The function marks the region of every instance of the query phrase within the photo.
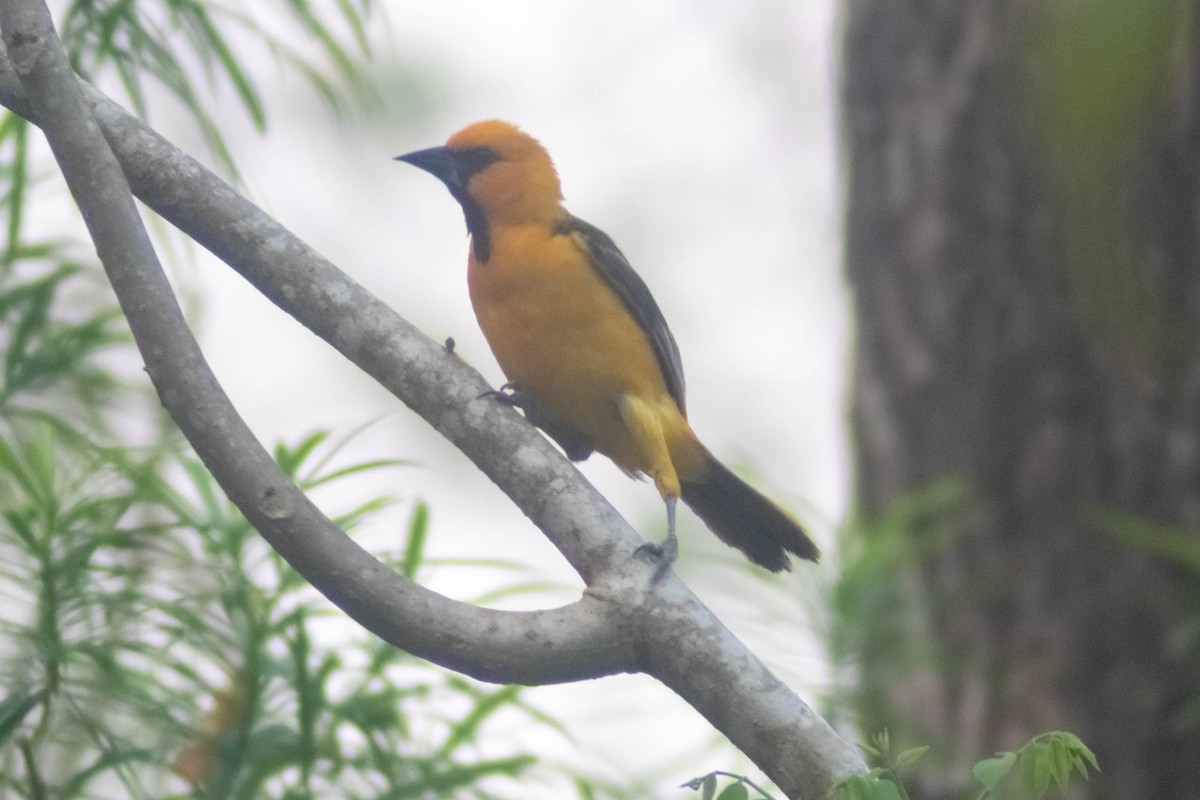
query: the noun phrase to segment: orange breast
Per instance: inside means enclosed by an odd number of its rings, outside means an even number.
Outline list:
[[[514,226],[495,226],[491,232],[492,256],[486,265],[471,260],[468,277],[470,294],[479,324],[508,380],[534,396],[545,411],[569,427],[588,436],[594,447],[628,471],[644,471],[648,467],[622,423],[617,400],[623,395],[637,396],[656,406],[674,407],[647,337],[625,309],[619,297],[597,275],[578,246],[567,236],[549,236],[546,224]]]

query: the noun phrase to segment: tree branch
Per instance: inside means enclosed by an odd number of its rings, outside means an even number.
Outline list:
[[[213,376],[188,328],[139,217],[123,173],[89,111],[44,7],[38,2],[0,3],[0,27],[28,101],[24,108],[38,118],[83,216],[162,402],[229,497],[282,556],[337,605],[386,641],[424,658],[485,680],[522,683],[562,682],[634,669],[633,651],[617,637],[604,603],[591,596],[558,610],[518,613],[481,609],[446,598],[403,579],[376,560],[331,523],[281,471],[242,420]]]
[[[273,547],[333,602],[380,637],[416,655],[484,680],[540,684],[641,669],[671,687],[758,764],[790,797],[821,798],[836,779],[865,769],[858,754],[737,640],[674,575],[652,585],[652,566],[630,556],[641,539],[556,450],[510,409],[478,397],[487,387],[477,373],[419,332],[210,172],[71,74],[43,6],[33,0],[0,2],[0,24],[17,72],[0,56],[0,102],[42,125],[87,222],[163,403],[225,491]],[[589,585],[581,601],[561,609],[526,613],[501,612],[464,606],[411,583],[384,567],[340,532],[283,476],[225,398],[189,333],[129,197],[130,186],[144,202],[242,274],[263,293],[383,384],[459,447],[543,530]],[[79,92],[82,85],[92,107],[90,116]]]

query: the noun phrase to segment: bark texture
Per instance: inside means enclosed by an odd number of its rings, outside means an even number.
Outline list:
[[[849,0],[845,12],[842,102],[847,157],[847,264],[859,321],[853,395],[857,495],[871,549],[894,553],[871,578],[891,621],[857,619],[861,724],[956,748],[962,760],[916,789],[924,798],[949,796],[970,775],[962,766],[1048,729],[1071,729],[1095,750],[1104,771],[1086,786],[1090,797],[1123,799],[1189,796],[1200,780],[1200,377],[1200,88],[1195,11],[1185,2],[1110,3],[1093,0],[1046,4],[1003,0]]]

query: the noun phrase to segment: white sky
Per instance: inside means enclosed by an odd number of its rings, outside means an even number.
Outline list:
[[[710,449],[800,515],[828,552],[848,494],[844,401],[849,317],[840,269],[833,61],[833,2],[619,2],[573,3],[448,0],[436,3],[392,2],[373,26],[376,76],[390,89],[379,114],[333,120],[296,76],[266,62],[258,73],[270,120],[265,137],[252,132],[238,109],[227,114],[231,148],[258,203],[438,341],[453,335],[458,353],[498,385],[503,380],[473,320],[465,287],[465,231],[460,209],[436,180],[391,157],[438,143],[468,122],[496,116],[516,122],[547,145],[559,168],[569,209],[611,234],[655,293],[683,353],[691,423]],[[364,497],[383,492],[427,500],[432,510],[430,554],[436,558],[516,559],[564,587],[561,592],[511,599],[506,608],[559,604],[577,597],[579,581],[543,538],[469,462],[396,400],[203,253],[190,279],[203,294],[200,336],[214,369],[262,441],[295,440],[317,427],[342,432],[375,421],[347,452],[347,458],[406,458],[418,463],[355,488]],[[527,698],[565,722],[575,742],[536,740],[529,749],[627,783],[646,776],[660,797],[690,796],[678,783],[711,769],[753,769],[726,749],[706,750],[714,738],[708,725],[664,687],[641,675],[528,691]],[[832,581],[833,561],[773,580],[716,541],[689,512],[682,512],[680,576],[790,685],[815,704],[828,674],[816,639],[811,586],[822,590]],[[662,505],[651,485],[628,480],[605,459],[596,456],[581,469],[651,539],[662,537]],[[433,571],[427,585],[461,599],[514,579],[477,568],[446,565]],[[396,542],[408,522],[405,503],[368,526],[374,541]],[[193,132],[162,118],[162,130],[194,154],[203,152]],[[328,508],[345,508],[346,499],[326,497]],[[551,784],[540,797],[564,796]]]

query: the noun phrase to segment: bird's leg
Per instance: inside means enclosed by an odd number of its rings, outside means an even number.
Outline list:
[[[477,399],[482,399],[486,397],[494,398],[497,402],[512,407],[521,408],[523,397],[518,387],[514,383],[508,382],[502,385],[497,389],[490,389],[480,394]]]
[[[635,550],[635,554],[646,551],[658,561],[653,580],[656,582],[664,576],[678,555],[678,540],[675,529],[677,497],[668,497],[666,501],[668,528],[666,538],[660,543],[644,543]]]

